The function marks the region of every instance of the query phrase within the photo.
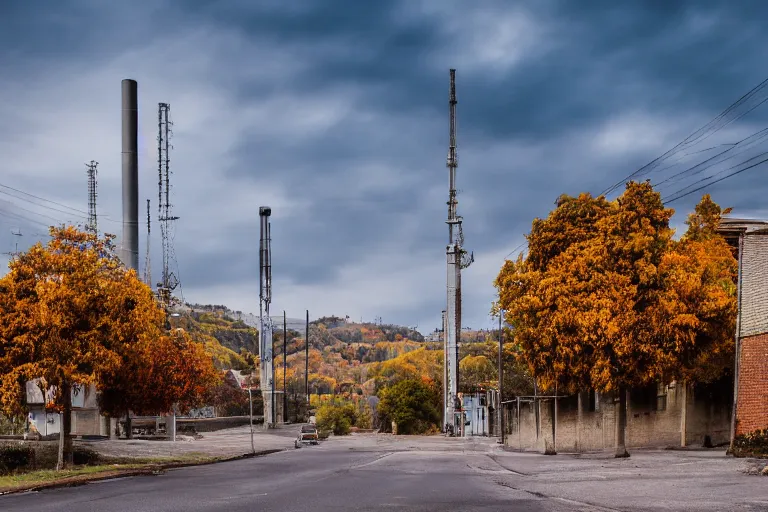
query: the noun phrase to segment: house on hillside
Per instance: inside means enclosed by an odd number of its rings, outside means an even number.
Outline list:
[[[721,222],[719,231],[732,247],[739,262],[738,297],[739,308],[736,335],[737,343],[735,360],[736,364],[734,391],[736,399],[731,438],[768,427],[768,221],[749,219],[724,218]]]

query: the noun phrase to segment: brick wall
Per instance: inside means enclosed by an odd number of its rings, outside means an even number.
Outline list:
[[[660,400],[656,389],[635,390],[629,394],[627,417],[626,443],[629,448],[637,447],[661,448],[681,445],[682,410],[685,403],[686,412],[686,446],[702,446],[707,435],[713,445],[728,442],[731,404],[728,400],[728,390],[732,388],[732,379],[724,379],[708,387],[689,386],[685,394],[681,383],[663,387],[660,394],[665,398]],[[589,402],[589,393],[581,393],[580,401],[576,396],[558,400],[556,451],[561,452],[578,452],[607,450],[614,447],[616,407],[615,395],[598,395],[595,406],[590,411]],[[507,445],[517,449],[543,451],[553,444],[553,411],[551,399],[541,401],[540,429],[537,436],[535,406],[531,403],[521,403],[519,422],[515,403],[507,403]]]
[[[768,428],[768,334],[755,335],[741,339],[741,354],[739,366],[739,381],[736,423],[736,435],[751,432],[755,430]]]

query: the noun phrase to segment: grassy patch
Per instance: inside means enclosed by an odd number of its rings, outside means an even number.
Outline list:
[[[12,475],[0,476],[0,492],[4,492],[34,488],[39,485],[57,482],[78,481],[80,477],[84,476],[107,475],[111,473],[119,474],[122,471],[141,468],[142,464],[136,464],[132,465],[108,465],[84,466],[60,471],[50,470],[39,470]]]
[[[37,470],[9,475],[0,476],[0,493],[30,489],[43,485],[77,483],[95,479],[115,477],[127,474],[140,474],[144,472],[148,473],[176,466],[193,465],[226,460],[226,457],[214,457],[199,453],[189,453],[184,455],[168,457],[118,458],[102,459],[98,465],[84,466],[79,466],[60,471],[49,469]]]

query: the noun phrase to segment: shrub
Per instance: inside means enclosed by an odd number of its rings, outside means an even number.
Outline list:
[[[382,390],[378,410],[379,418],[386,432],[393,421],[397,425],[397,434],[424,434],[433,430],[440,420],[439,405],[440,401],[439,390],[433,382],[426,380],[418,380],[406,379]]]
[[[339,404],[331,402],[322,404],[317,411],[316,416],[317,429],[323,431],[323,430],[332,431],[334,435],[340,436],[349,434],[351,426],[355,424],[357,417],[357,412],[353,404]]]
[[[73,461],[74,465],[95,465],[97,462],[99,457],[98,453],[91,449],[83,447],[75,447],[73,451]]]
[[[732,454],[736,457],[768,457],[768,429],[764,429],[737,436],[734,440]]]
[[[0,446],[0,474],[5,474],[14,472],[20,469],[26,469],[34,464],[34,448],[22,445],[7,445],[5,446]]]

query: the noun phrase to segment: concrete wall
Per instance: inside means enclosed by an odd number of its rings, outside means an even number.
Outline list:
[[[736,415],[736,434],[739,435],[768,428],[768,334],[755,335],[741,339],[741,353],[739,371],[739,384]]]
[[[630,391],[628,401],[626,441],[628,447],[655,447],[704,445],[705,440],[714,445],[727,442],[729,434],[730,404],[727,399],[730,380],[726,379],[711,386],[688,386],[687,391],[680,382],[657,389],[652,387]],[[557,399],[557,429],[553,429],[555,415],[553,398],[539,399],[537,403],[521,401],[519,421],[516,403],[506,403],[507,430],[506,444],[515,449],[545,451],[571,452],[600,451],[613,448],[615,440],[617,399],[615,394],[604,395],[584,393],[570,397]],[[540,409],[538,424],[536,408]],[[684,407],[686,412],[684,423],[683,414]]]

